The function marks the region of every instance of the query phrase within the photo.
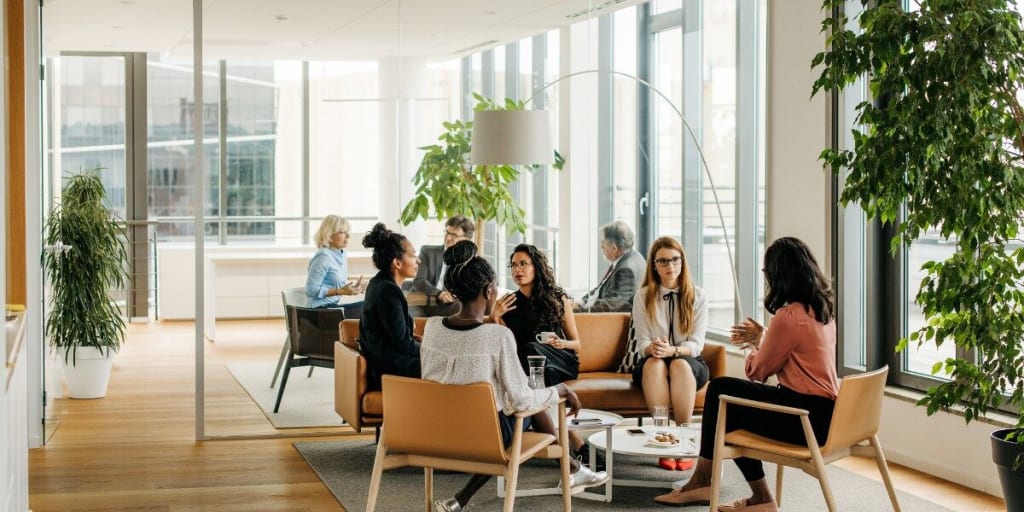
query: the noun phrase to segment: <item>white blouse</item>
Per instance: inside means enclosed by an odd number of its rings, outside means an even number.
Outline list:
[[[496,324],[485,324],[466,330],[451,329],[444,325],[441,317],[431,317],[426,324],[420,351],[422,378],[445,384],[466,384],[486,382],[492,385],[498,410],[510,415],[518,412],[556,404],[558,400],[558,392],[554,386],[535,390],[529,387],[526,375],[518,359],[514,336],[507,327]]]
[[[669,293],[676,292],[659,285],[659,297],[655,304],[654,318],[653,322],[648,315],[645,301],[647,286],[641,287],[634,296],[632,316],[636,339],[636,350],[641,354],[646,354],[646,350],[654,337],[669,337],[669,300],[663,298]],[[700,355],[705,341],[707,325],[707,302],[706,297],[701,288],[695,286],[695,295],[693,309],[692,333],[686,336],[682,330],[678,313],[678,304],[675,305],[675,311],[671,312],[672,331],[671,344],[675,346],[688,347],[694,356]]]

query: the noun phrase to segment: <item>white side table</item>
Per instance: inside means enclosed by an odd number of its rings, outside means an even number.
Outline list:
[[[569,418],[568,430],[580,432],[599,430],[603,430],[604,436],[610,438],[615,427],[623,421],[623,417],[614,413],[592,409],[581,409],[575,418]],[[578,493],[573,496],[592,500],[610,502],[612,494],[612,481],[610,478],[604,486],[606,491],[602,494],[586,491]],[[516,490],[517,498],[523,496],[560,495],[562,491],[560,487]],[[499,498],[505,498],[505,479],[499,475],[497,479],[497,494]],[[596,470],[596,455],[594,446],[590,444],[590,469]],[[611,461],[610,456],[607,461],[607,472],[611,475]],[[600,436],[602,432],[595,432],[590,437]],[[583,420],[578,422],[573,420]]]

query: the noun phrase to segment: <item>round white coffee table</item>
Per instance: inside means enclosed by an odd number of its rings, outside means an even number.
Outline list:
[[[612,477],[608,482],[612,485],[663,488],[671,488],[672,482],[641,480],[616,479],[614,475],[614,454],[650,457],[694,458],[698,456],[699,448],[700,429],[689,426],[677,427],[665,427],[646,426],[642,427],[614,428],[606,432],[595,432],[586,440],[591,448],[591,461],[596,460],[596,449],[604,450],[606,455],[606,470]],[[671,447],[657,447],[648,445],[648,441],[659,432],[670,432],[680,439],[678,445]],[[639,428],[644,431],[644,435],[630,434],[629,430]],[[606,491],[606,499],[610,501],[612,492],[610,486]]]

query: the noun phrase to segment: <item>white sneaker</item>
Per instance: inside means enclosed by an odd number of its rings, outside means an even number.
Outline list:
[[[434,508],[435,512],[459,512],[463,510],[461,506],[458,501],[454,498],[449,498],[451,499],[443,500],[439,499],[434,501]]]
[[[610,477],[605,471],[600,471],[596,472],[591,470],[586,466],[580,465],[578,470],[574,473],[570,475],[570,488],[573,493],[581,491],[585,488],[606,484]]]

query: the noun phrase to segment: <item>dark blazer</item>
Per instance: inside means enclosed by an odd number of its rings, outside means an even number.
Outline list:
[[[593,296],[597,299],[590,308],[583,308],[587,311],[596,312],[621,311],[631,311],[630,302],[643,279],[646,268],[646,261],[636,250],[630,249],[613,266],[610,273],[592,290],[583,297],[584,304]]]
[[[443,262],[443,257],[444,247],[435,245],[426,245],[421,248],[419,255],[420,263],[417,274],[413,281],[411,291],[421,292],[429,296],[436,296],[443,290],[436,286],[441,276],[441,270]]]
[[[360,350],[368,362],[367,381],[371,389],[380,389],[381,375],[390,374],[409,377],[420,377],[419,343],[413,340],[413,322],[409,312],[408,303],[402,291],[392,278],[389,272],[380,271],[368,282],[359,329],[359,340]]]

